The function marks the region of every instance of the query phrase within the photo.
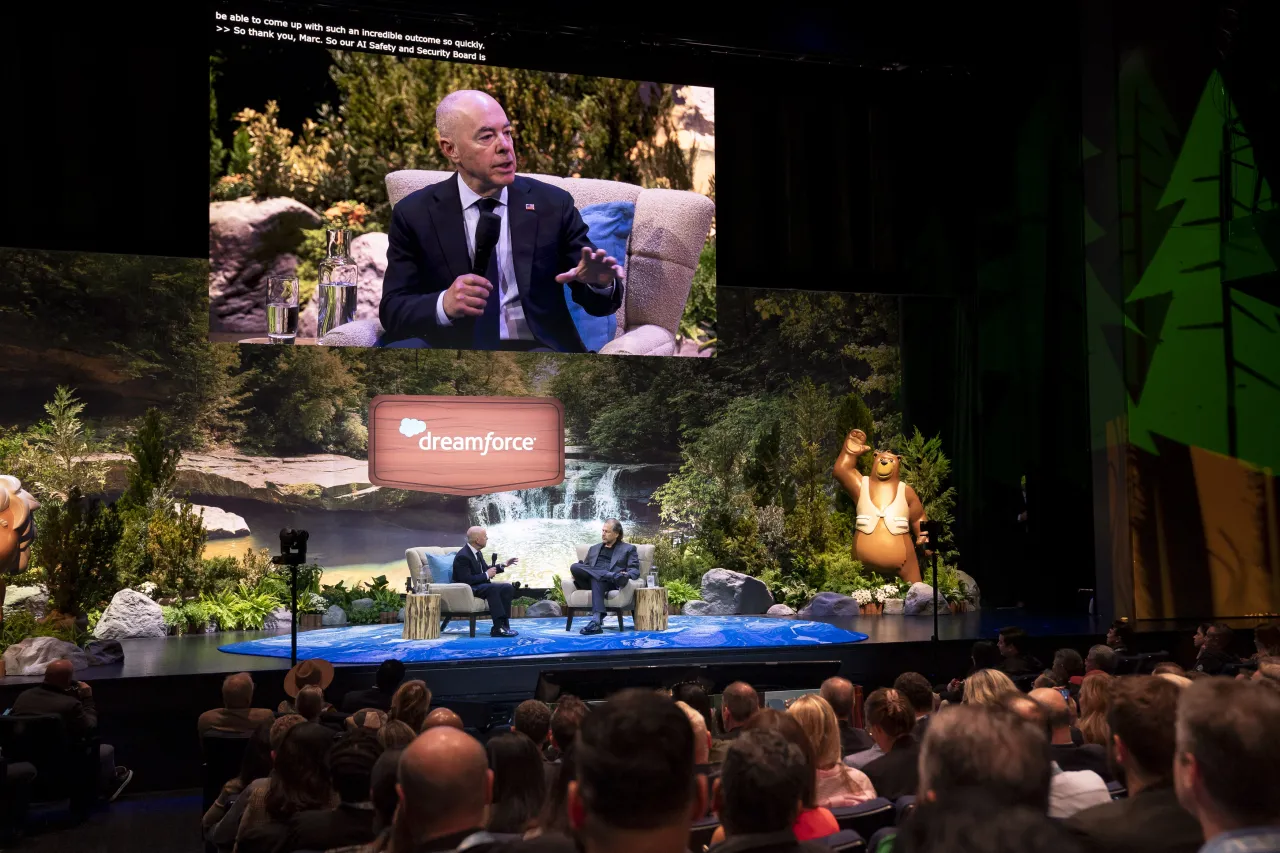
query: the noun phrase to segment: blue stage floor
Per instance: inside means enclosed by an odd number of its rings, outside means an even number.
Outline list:
[[[857,643],[868,639],[866,634],[818,622],[758,617],[708,617],[670,616],[668,630],[660,632],[638,632],[632,629],[632,619],[626,618],[627,631],[618,632],[616,618],[610,618],[603,634],[583,637],[577,630],[587,620],[575,620],[574,630],[566,633],[564,618],[521,619],[512,621],[521,636],[511,639],[489,637],[490,622],[478,622],[476,638],[469,638],[467,623],[454,620],[438,640],[403,640],[401,624],[384,624],[304,631],[298,635],[298,659],[321,657],[333,663],[370,664],[394,657],[406,662],[472,661],[570,655],[647,652],[664,650],[681,651],[798,648]],[[220,651],[235,654],[290,658],[290,636],[285,634],[219,646]]]

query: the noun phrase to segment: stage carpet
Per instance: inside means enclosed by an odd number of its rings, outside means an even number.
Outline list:
[[[476,638],[469,638],[466,621],[453,621],[438,640],[404,640],[400,623],[310,630],[298,634],[298,659],[321,658],[333,663],[372,664],[392,657],[407,662],[435,662],[573,655],[595,653],[678,650],[787,648],[856,643],[867,639],[867,635],[818,622],[762,617],[670,616],[668,630],[660,632],[635,632],[628,617],[626,631],[618,632],[616,617],[611,617],[603,634],[583,637],[577,631],[588,620],[576,618],[573,631],[565,632],[565,618],[516,619],[511,624],[521,635],[514,639],[490,638],[488,621],[478,622]],[[289,658],[291,652],[289,633],[221,646],[220,651],[236,654]]]

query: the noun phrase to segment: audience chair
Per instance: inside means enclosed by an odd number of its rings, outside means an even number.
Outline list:
[[[917,800],[916,795],[906,795],[899,798],[895,803],[895,824],[900,824],[915,809]]]
[[[870,838],[881,828],[894,825],[896,817],[894,802],[882,797],[878,797],[859,805],[831,810],[839,825],[841,830],[852,829],[864,838]]]
[[[239,773],[245,749],[250,738],[250,733],[208,730],[200,738],[203,759],[202,767],[203,810],[207,811],[217,798],[224,784]]]
[[[1107,789],[1110,795],[1113,800],[1119,799],[1127,797],[1127,788],[1121,783],[1117,781],[1112,781],[1107,783]]]
[[[714,815],[708,815],[693,822],[690,832],[688,849],[692,851],[702,851],[709,845],[714,834],[720,825],[718,817]]]
[[[640,565],[640,577],[629,581],[623,588],[609,591],[606,596],[605,612],[617,614],[619,632],[624,630],[624,613],[630,611],[634,621],[635,613],[635,590],[645,585],[645,579],[653,566],[655,546],[651,544],[637,544],[636,548]],[[570,631],[575,614],[589,614],[591,610],[591,590],[578,590],[572,576],[561,575],[559,579],[566,604],[564,609],[567,617],[565,630]],[[577,545],[577,557],[579,561],[585,561],[591,545]]]
[[[816,845],[821,845],[840,853],[851,853],[868,849],[867,845],[863,838],[854,830],[842,830],[831,835],[816,839],[812,843]]]
[[[0,750],[10,762],[27,762],[35,766],[38,774],[31,789],[31,801],[36,802],[69,800],[73,814],[79,817],[86,815],[96,798],[98,779],[98,742],[96,738],[77,739],[70,736],[60,715],[11,714],[0,717]]]
[[[877,851],[886,840],[892,840],[896,835],[899,829],[895,826],[880,828],[867,842],[867,849],[871,851]]]

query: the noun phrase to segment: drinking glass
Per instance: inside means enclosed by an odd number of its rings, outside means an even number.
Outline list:
[[[299,314],[299,279],[295,276],[269,276],[267,283],[267,294],[266,307],[268,340],[274,344],[293,344],[296,337]]]
[[[650,572],[648,575],[647,584],[649,588],[658,588],[658,576],[656,572]]]

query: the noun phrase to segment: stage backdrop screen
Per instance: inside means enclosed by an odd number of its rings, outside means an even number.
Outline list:
[[[715,176],[714,91],[708,87],[503,67],[482,41],[328,10],[297,12],[240,5],[214,5],[211,92],[209,331],[212,342],[305,344],[687,356],[713,354],[716,335],[714,200]],[[490,212],[482,195],[499,202]]]

